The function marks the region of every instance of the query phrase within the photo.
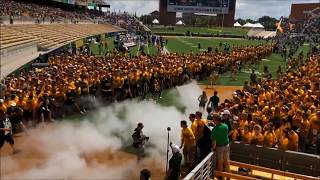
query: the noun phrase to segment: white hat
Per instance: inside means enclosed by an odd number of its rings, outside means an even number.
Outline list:
[[[237,96],[237,92],[233,92],[232,94],[233,96]]]
[[[170,145],[173,153],[181,152],[180,151],[180,149],[178,145],[172,143],[171,145]]]
[[[229,110],[224,110],[222,114],[223,115],[230,115],[231,114]]]
[[[0,103],[4,103],[4,100],[2,99],[0,99]]]

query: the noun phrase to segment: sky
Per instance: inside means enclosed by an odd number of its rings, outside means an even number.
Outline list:
[[[282,16],[289,16],[292,3],[309,3],[320,2],[320,0],[237,0],[236,5],[236,18],[248,18],[256,20],[261,17],[265,15],[274,17],[279,18]],[[115,11],[118,12],[119,10],[128,12],[134,14],[135,12],[139,16],[144,14],[148,14],[154,10],[158,10],[159,6],[159,0],[104,0],[111,5],[111,11]]]

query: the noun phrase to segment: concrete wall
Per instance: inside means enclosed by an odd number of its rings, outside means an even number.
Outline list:
[[[31,61],[39,56],[39,53],[37,47],[38,42],[32,42],[28,43],[2,49],[0,50],[1,68],[1,78],[5,77],[6,76],[25,64]]]

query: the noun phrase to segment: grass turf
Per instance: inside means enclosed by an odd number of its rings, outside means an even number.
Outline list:
[[[197,53],[203,51],[207,51],[208,47],[212,47],[214,51],[215,47],[219,47],[219,43],[227,43],[231,45],[232,46],[255,45],[266,43],[266,41],[262,40],[255,40],[239,39],[219,38],[201,38],[181,37],[165,37],[168,39],[168,43],[165,47],[170,51],[168,52],[185,53],[191,53],[189,52]],[[201,48],[199,50],[198,46],[199,42],[201,44]]]
[[[110,37],[106,38],[107,43],[107,47],[102,47],[101,52],[100,52],[98,44],[92,44],[91,43],[90,48],[93,54],[94,55],[100,57],[98,56],[103,56],[104,53],[105,55],[108,51],[112,51],[115,48],[114,41],[115,38],[113,37]],[[145,48],[145,53],[151,55],[157,55],[158,53],[158,52],[157,48],[153,45],[149,45],[149,46]],[[138,46],[134,46],[129,49],[129,54],[133,55],[131,56],[136,56],[138,52]]]
[[[168,43],[166,47],[170,52],[183,53],[191,53],[189,52],[197,53],[203,51],[207,51],[208,47],[212,47],[213,49],[221,43],[227,43],[231,45],[239,46],[246,45],[257,45],[262,44],[267,42],[263,40],[234,39],[224,38],[203,38],[181,37],[165,37],[168,39]],[[259,63],[249,69],[255,69],[258,74],[258,78],[260,77],[264,66],[268,66],[273,78],[277,77],[276,76],[276,71],[279,65],[283,71],[286,69],[286,63],[280,55],[276,54],[272,54],[272,55],[264,59]],[[216,81],[217,85],[232,86],[240,86],[244,84],[244,81],[249,80],[251,70],[246,70],[248,71],[238,73],[236,81],[231,81],[231,74],[232,73],[228,72],[221,74],[217,82]],[[302,50],[305,59],[309,50],[309,45],[306,44],[300,47],[295,55],[298,55]],[[147,48],[145,48],[145,52],[150,55],[157,55],[157,50],[155,46],[151,45]],[[108,43],[106,51],[113,50],[114,46],[113,42],[114,38],[106,38]],[[160,104],[164,104],[165,106],[170,105],[175,103],[170,101],[170,98],[164,98],[159,100]],[[135,46],[130,49],[129,53],[133,56],[136,56],[138,51],[139,46]],[[99,46],[95,44],[91,46],[94,55],[99,55]],[[203,84],[206,85],[211,83],[207,80],[199,81],[199,84]],[[184,108],[176,104],[174,104],[182,110]],[[202,44],[201,45],[201,49],[198,49],[198,43]],[[167,97],[166,92],[164,92],[163,97]],[[172,94],[172,92],[168,92],[168,94]],[[175,94],[171,97],[173,97],[177,94]]]
[[[188,31],[190,31],[192,33],[196,33],[221,34],[226,34],[241,35],[243,36],[247,34],[249,30],[247,29],[239,28],[227,27],[221,28],[223,27],[200,27],[182,26],[176,26],[175,28],[174,26],[174,30],[169,30],[168,28],[162,27],[150,27],[151,31],[156,33],[159,32],[172,32],[185,33]]]
[[[281,66],[282,71],[284,72],[287,68],[286,64],[287,64],[283,57],[281,57],[281,55],[273,53],[271,56],[265,58],[259,63],[254,65],[251,69],[255,69],[257,74],[257,77],[260,78],[262,77],[262,74],[264,66],[267,66],[272,75],[272,78],[275,79],[276,77],[276,73],[278,66]],[[217,85],[230,86],[241,86],[243,85],[245,81],[250,79],[250,76],[251,70],[243,72],[238,73],[236,81],[231,81],[231,75],[230,71],[227,72],[220,75],[219,78],[216,83]],[[310,46],[306,44],[299,48],[295,55],[296,56],[302,51],[304,55],[304,58],[307,58],[307,54],[310,48]],[[206,79],[207,80],[200,81],[199,84],[203,84],[206,85],[211,83]]]

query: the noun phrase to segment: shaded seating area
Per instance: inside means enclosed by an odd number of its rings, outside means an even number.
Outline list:
[[[1,49],[25,43],[33,41],[38,41],[38,45],[40,49],[44,50],[48,50],[56,48],[73,41],[79,39],[101,34],[106,33],[120,31],[116,27],[106,24],[28,24],[24,25],[5,25],[1,26],[1,34],[0,38],[1,44]]]
[[[13,29],[9,29],[3,26],[0,26],[0,32],[1,30],[0,37],[0,41],[1,41],[0,45],[0,49],[2,49],[27,43],[34,41],[38,41],[38,38],[34,36],[30,35],[26,33],[23,33],[19,31]]]

